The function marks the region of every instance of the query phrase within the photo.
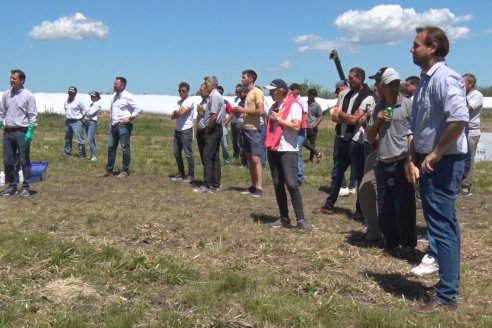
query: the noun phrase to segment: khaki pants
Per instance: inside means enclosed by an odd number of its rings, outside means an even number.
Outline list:
[[[378,240],[382,238],[382,235],[379,226],[377,207],[377,197],[376,178],[375,173],[377,161],[377,148],[369,154],[365,162],[364,173],[359,190],[359,201],[362,213],[365,219],[367,227],[366,236],[366,240]]]
[[[468,136],[468,143],[470,154],[470,166],[469,170],[465,174],[463,179],[461,183],[461,188],[464,189],[470,189],[472,185],[475,167],[475,162],[474,164],[476,151],[480,138],[480,136]]]

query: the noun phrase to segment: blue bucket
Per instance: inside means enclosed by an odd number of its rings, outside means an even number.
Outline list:
[[[31,182],[33,183],[42,181],[46,179],[46,173],[49,163],[50,162],[36,162],[32,161],[31,164]]]

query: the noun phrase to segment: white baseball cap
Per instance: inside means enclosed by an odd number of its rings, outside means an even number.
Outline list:
[[[386,85],[390,83],[395,80],[401,80],[400,76],[397,71],[390,67],[386,69],[382,75],[381,78],[382,83]]]

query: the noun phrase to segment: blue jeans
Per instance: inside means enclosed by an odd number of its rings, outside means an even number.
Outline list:
[[[354,176],[359,186],[363,176],[364,162],[364,145],[351,140],[347,140],[340,136],[336,136],[335,141],[333,154],[334,162],[334,166],[332,171],[330,192],[325,202],[324,207],[333,209],[338,197],[341,186],[344,173],[351,164],[354,171]],[[358,199],[356,205],[357,210],[360,210]]]
[[[130,140],[133,123],[129,123],[126,125],[119,123],[117,125],[111,126],[109,130],[108,143],[108,162],[106,168],[106,172],[113,172],[114,167],[116,158],[116,151],[119,143],[121,143],[122,152],[123,154],[122,163],[123,161],[122,171],[128,172],[130,164],[131,156]]]
[[[73,119],[65,119],[65,140],[64,155],[71,155],[72,145],[72,141],[74,134],[78,144],[79,156],[84,157],[86,156],[85,149],[85,143],[83,135],[83,124],[81,120]]]
[[[297,173],[297,181],[302,184],[304,180],[304,165],[302,155],[302,150],[305,138],[306,138],[306,129],[301,129],[298,134],[298,142],[297,144],[298,148],[298,152]]]
[[[174,155],[178,167],[178,171],[181,176],[185,178],[185,172],[182,154],[183,150],[184,150],[186,158],[188,162],[188,176],[194,176],[195,170],[194,158],[192,149],[193,133],[193,127],[185,130],[179,131],[175,130],[174,137]]]
[[[465,165],[465,155],[444,155],[439,162],[434,165],[434,170],[430,173],[422,175],[419,180],[421,191],[422,208],[427,225],[429,235],[435,244],[437,254],[436,258],[439,264],[439,271],[440,279],[437,290],[437,298],[440,303],[445,304],[453,304],[457,303],[457,299],[458,287],[460,279],[460,252],[461,248],[460,235],[460,228],[455,206],[456,196],[460,188],[460,184]],[[425,155],[419,153],[419,166]]]
[[[298,152],[281,152],[268,150],[267,156],[274,186],[276,199],[280,214],[281,219],[290,221],[289,216],[287,196],[285,190],[285,185],[289,193],[297,221],[305,219],[303,211],[303,207],[302,198],[296,176],[297,174],[297,168]]]
[[[400,244],[408,252],[413,251],[417,244],[416,229],[416,215],[415,192],[412,184],[407,181],[405,174],[405,165],[406,159],[402,159],[392,163],[378,162],[376,172],[378,216],[380,228],[385,238],[387,249],[392,249]]]
[[[91,157],[96,157],[97,155],[97,149],[95,140],[95,136],[97,128],[97,121],[92,120],[88,120],[85,124],[85,129],[87,136],[90,148],[91,153]]]
[[[266,125],[261,125],[259,126],[260,134],[260,161],[263,169],[265,168],[267,161],[267,154],[265,144],[266,134],[267,130],[266,129]]]
[[[16,188],[18,179],[16,165],[19,160],[23,172],[24,180],[22,184],[22,188],[29,188],[31,177],[30,147],[30,143],[25,142],[25,136],[27,129],[19,129],[8,132],[8,128],[4,128],[3,139],[3,159],[6,182],[12,187]]]
[[[223,131],[221,143],[222,152],[223,156],[224,164],[229,164],[230,162],[230,158],[228,146],[228,128],[225,126],[223,126]]]

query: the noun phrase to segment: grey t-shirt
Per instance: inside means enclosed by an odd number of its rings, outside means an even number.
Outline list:
[[[481,132],[480,129],[480,116],[483,106],[484,98],[481,92],[477,90],[474,90],[467,94],[467,101],[468,105],[472,107],[473,111],[470,114],[469,129],[468,136],[479,136]]]
[[[222,125],[225,118],[225,103],[223,98],[217,90],[213,89],[208,99],[207,105],[204,117],[204,124],[206,128],[210,119],[210,115],[213,113],[217,113],[216,124]]]
[[[308,108],[307,123],[308,128],[311,128],[319,117],[321,117],[323,114],[321,106],[315,101],[310,104],[308,104]]]
[[[381,160],[388,159],[408,153],[408,133],[412,107],[412,101],[400,94],[397,104],[393,107],[393,117],[391,121],[381,122],[378,133],[379,138],[378,149],[378,159]],[[384,100],[377,103],[376,106],[368,123],[369,126],[373,126],[376,120],[378,113],[386,109]]]

